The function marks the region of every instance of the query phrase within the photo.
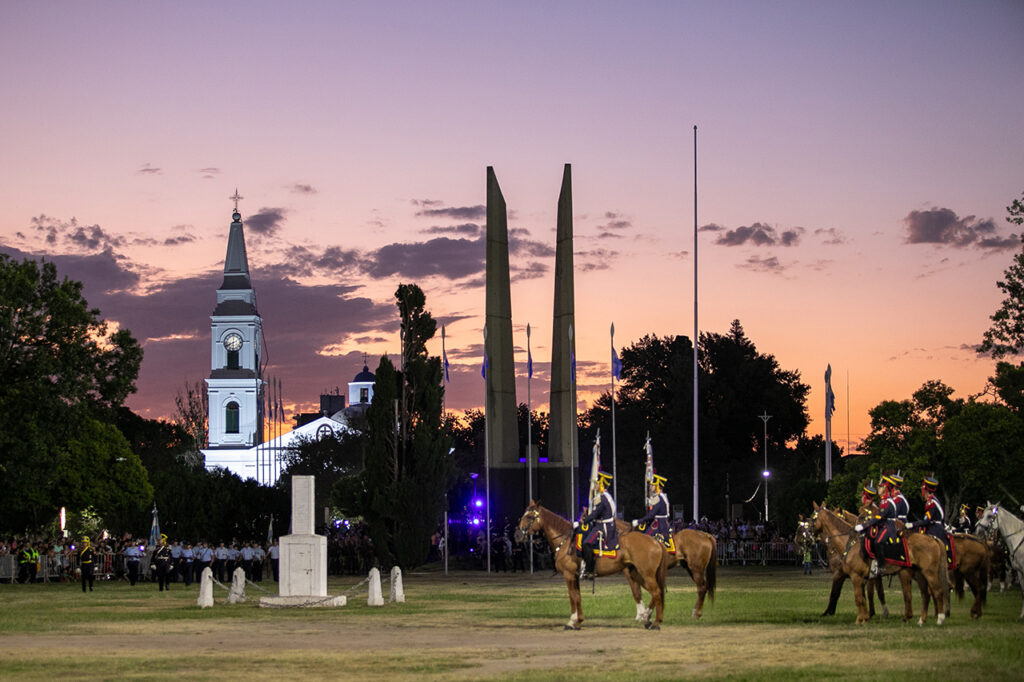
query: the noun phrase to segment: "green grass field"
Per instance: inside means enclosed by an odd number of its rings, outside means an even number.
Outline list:
[[[953,604],[951,619],[939,628],[932,617],[924,628],[902,621],[902,599],[896,582],[886,591],[892,617],[857,627],[852,593],[847,583],[835,617],[821,618],[831,581],[821,570],[806,578],[798,568],[722,567],[716,596],[700,622],[689,617],[695,596],[692,582],[680,568],[670,572],[665,622],[660,632],[647,631],[633,620],[635,610],[623,577],[602,578],[592,594],[588,583],[583,594],[584,626],[580,632],[562,631],[569,614],[564,581],[548,572],[533,576],[428,570],[405,575],[406,603],[367,607],[365,584],[348,593],[349,605],[338,609],[260,609],[256,603],[262,592],[249,587],[249,603],[224,605],[225,593],[217,587],[213,609],[196,608],[197,587],[176,584],[171,591],[159,594],[155,585],[102,582],[88,595],[72,584],[0,585],[0,679],[153,679],[184,675],[192,679],[342,678],[347,679],[688,679],[780,679],[1024,680],[1024,625],[1017,620],[1021,605],[1020,590],[991,594],[982,620],[969,620],[969,600]],[[331,578],[328,593],[337,595],[359,582],[359,578]]]

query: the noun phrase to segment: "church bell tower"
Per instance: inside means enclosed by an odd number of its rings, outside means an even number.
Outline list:
[[[252,447],[262,442],[263,429],[261,361],[262,320],[257,310],[255,295],[250,278],[241,216],[238,210],[238,194],[237,189],[233,198],[235,205],[228,240],[223,282],[217,292],[216,306],[211,315],[211,373],[207,380],[209,449],[235,449]]]

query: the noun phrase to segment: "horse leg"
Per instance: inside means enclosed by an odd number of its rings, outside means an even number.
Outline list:
[[[889,616],[889,611],[885,599],[884,588],[882,579],[879,577],[875,579],[877,596],[882,607],[882,617],[886,620]]]
[[[636,607],[636,613],[635,620],[638,622],[648,622],[650,618],[651,608],[649,607],[645,608],[642,601],[641,582],[641,578],[630,565],[624,573],[627,579]]]
[[[567,630],[579,630],[583,621],[583,617],[581,607],[581,599],[578,575],[574,572],[569,573],[563,573],[565,578],[569,595],[571,612],[569,620],[564,629]]]
[[[820,616],[828,616],[835,615],[836,608],[841,592],[843,584],[847,577],[845,573],[838,571],[833,574],[833,580],[828,604],[825,611]]]
[[[698,619],[702,617],[703,609],[703,605],[707,591],[707,580],[703,569],[698,567],[696,570],[692,571],[692,575],[697,591],[697,599],[691,615]]]
[[[855,573],[850,578],[854,591],[855,603],[857,610],[857,616],[856,623],[861,624],[866,623],[869,618],[864,591],[864,580],[860,575]]]
[[[904,602],[904,622],[909,621],[912,617],[913,613],[912,602],[912,594],[911,575],[909,570],[900,570],[899,575]]]

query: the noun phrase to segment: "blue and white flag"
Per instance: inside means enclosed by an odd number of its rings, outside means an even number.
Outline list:
[[[482,366],[481,373],[482,378],[487,379],[487,371],[489,367],[489,360],[487,354],[485,350],[484,354]]]
[[[151,533],[150,531],[149,544],[151,546],[155,546],[158,544],[160,537],[160,529],[158,517],[158,511],[156,505],[154,505],[152,512]]]
[[[449,369],[450,367],[448,359],[445,351],[443,349],[443,357],[444,377],[445,383],[450,383],[450,378]]]
[[[532,378],[533,372],[533,367],[532,354],[528,347],[528,357],[527,364],[528,374],[528,378]]]
[[[571,380],[574,385],[576,382],[576,358],[574,350],[571,350],[570,353],[571,375]]]
[[[830,419],[835,410],[835,396],[831,384],[831,367],[828,363],[825,375],[826,388],[825,403],[825,411],[826,419]]]
[[[622,363],[613,345],[611,348],[611,358],[612,374],[615,379],[621,379]]]

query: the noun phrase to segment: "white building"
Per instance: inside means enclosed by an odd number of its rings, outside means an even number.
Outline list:
[[[216,306],[211,316],[211,373],[206,380],[208,401],[208,447],[202,451],[207,469],[226,468],[243,479],[251,478],[272,486],[280,475],[282,458],[289,448],[305,439],[318,439],[348,430],[348,421],[356,413],[364,413],[372,399],[375,378],[366,365],[349,385],[349,407],[326,414],[311,422],[264,442],[264,392],[266,388],[261,366],[262,320],[256,308],[256,300],[250,277],[242,221],[236,205],[229,233],[223,283],[217,291]]]

